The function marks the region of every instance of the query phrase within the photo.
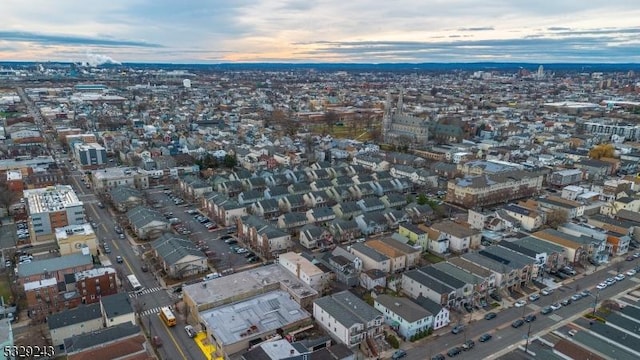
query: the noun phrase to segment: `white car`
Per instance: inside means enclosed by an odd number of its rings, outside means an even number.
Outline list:
[[[635,269],[631,269],[627,271],[626,274],[628,276],[632,276],[636,274],[636,270]]]
[[[560,309],[563,306],[559,303],[555,303],[550,305],[551,309],[555,311],[556,310]]]
[[[603,283],[598,284],[596,287],[598,290],[602,290],[606,288],[608,286],[607,284],[603,282]]]
[[[542,295],[547,296],[551,294],[552,292],[553,294],[553,289],[547,288],[546,288],[541,291],[541,293]]]
[[[520,307],[524,307],[526,305],[526,301],[524,300],[520,300],[516,302],[515,302],[514,306],[519,308]]]
[[[617,281],[621,281],[625,279],[625,275],[623,274],[619,274],[615,276],[615,278]]]

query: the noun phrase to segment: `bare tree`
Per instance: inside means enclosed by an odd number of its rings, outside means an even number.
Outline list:
[[[561,225],[567,222],[568,220],[568,216],[566,211],[564,210],[559,209],[555,209],[547,213],[546,224],[548,226],[554,229],[556,229]]]

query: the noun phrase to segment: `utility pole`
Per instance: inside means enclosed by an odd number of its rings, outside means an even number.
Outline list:
[[[597,305],[599,297],[599,293],[601,291],[598,291],[597,293],[596,291],[595,299],[593,307],[592,315],[595,316]]]
[[[528,327],[526,338],[525,350],[525,353],[528,353],[528,348],[531,331],[531,328],[533,321],[530,321]]]

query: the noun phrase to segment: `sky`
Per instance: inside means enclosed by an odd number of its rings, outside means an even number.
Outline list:
[[[0,61],[65,61],[98,63],[113,62],[202,63],[247,62],[342,62],[347,63],[448,62],[615,63],[640,62],[640,3],[636,0],[318,0],[55,0],[0,0]]]

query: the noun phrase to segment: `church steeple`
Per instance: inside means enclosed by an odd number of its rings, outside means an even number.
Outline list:
[[[404,90],[400,89],[398,101],[397,106],[397,113],[400,115],[404,114],[403,113],[403,91]]]

